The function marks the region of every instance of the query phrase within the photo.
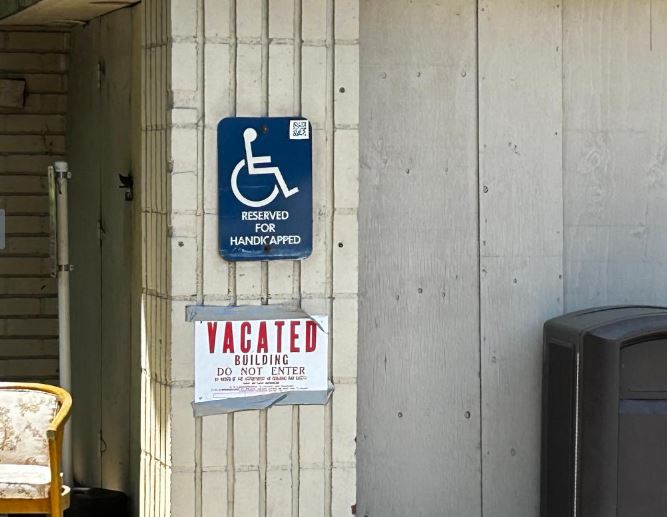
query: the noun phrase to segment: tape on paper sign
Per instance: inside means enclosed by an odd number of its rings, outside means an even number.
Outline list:
[[[274,405],[309,404],[325,404],[334,388],[328,380],[328,316],[310,316],[299,310],[273,307],[262,317],[262,307],[246,308],[242,307],[228,308],[218,317],[210,307],[188,308],[187,318],[195,321],[195,399],[193,405],[196,416],[250,409],[261,409]],[[198,319],[196,312],[204,319]]]

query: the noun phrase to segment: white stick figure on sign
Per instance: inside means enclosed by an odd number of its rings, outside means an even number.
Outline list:
[[[236,198],[242,203],[250,207],[257,208],[265,206],[273,201],[280,192],[287,198],[299,192],[298,187],[289,189],[279,168],[274,166],[260,167],[256,165],[271,163],[271,156],[253,156],[252,147],[252,142],[256,140],[258,135],[255,129],[251,128],[246,128],[243,133],[246,158],[239,161],[234,168],[231,177],[231,184],[232,190]],[[238,175],[245,166],[249,175],[271,174],[275,176],[277,183],[270,194],[266,198],[257,201],[251,200],[242,195],[238,187]]]

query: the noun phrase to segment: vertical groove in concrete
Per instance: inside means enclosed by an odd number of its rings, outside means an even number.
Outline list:
[[[334,139],[335,131],[334,108],[335,42],[335,29],[334,24],[335,0],[327,0],[326,27],[326,118],[325,122],[326,138],[326,160],[325,164],[328,223],[326,238],[326,268],[327,274],[326,293],[329,322],[329,337],[328,378],[333,378],[333,277],[333,243],[334,221]],[[324,458],[325,473],[324,502],[324,517],[332,517],[332,452],[333,430],[333,396],[328,402],[325,408],[324,419],[324,439],[325,443]]]
[[[482,320],[481,308],[482,304],[482,248],[480,212],[481,199],[480,168],[480,124],[479,101],[480,88],[479,63],[479,0],[475,1],[475,18],[474,22],[475,32],[475,76],[476,80],[475,91],[475,147],[477,151],[475,155],[475,161],[477,192],[477,232],[478,254],[477,258],[478,276],[478,294],[477,301],[480,312],[478,324],[478,338],[479,358],[478,363],[479,385],[479,407],[478,407],[480,423],[484,409],[482,377]],[[480,517],[483,517],[484,511],[483,499],[484,495],[483,480],[484,456],[479,454],[479,469],[480,489],[479,493],[480,505]],[[479,429],[479,450],[483,452],[483,433],[481,423]]]
[[[197,124],[197,151],[198,155],[197,164],[197,204],[198,226],[196,235],[197,255],[197,304],[204,304],[204,239],[205,233],[204,196],[205,130],[206,124],[205,107],[205,0],[197,0],[197,23],[196,27],[197,49],[197,80],[199,108]],[[203,459],[202,455],[203,425],[202,417],[195,417],[194,422],[195,445],[194,452],[194,462],[195,468],[194,485],[195,499],[194,503],[195,517],[202,517],[202,465]]]
[[[262,409],[259,413],[259,513],[260,517],[265,517],[267,514],[267,442],[268,438],[267,419],[268,409]]]
[[[269,0],[262,0],[261,11],[261,110],[262,116],[268,116],[269,108]],[[260,517],[266,516],[267,512],[267,451],[268,431],[267,426],[268,410],[264,409],[259,411],[259,513]],[[267,305],[269,301],[269,266],[268,261],[261,261],[261,305]]]
[[[261,36],[260,40],[261,48],[261,116],[268,117],[269,107],[269,4],[268,0],[262,0],[261,9]],[[261,261],[261,303],[264,305],[268,304],[269,291],[269,272],[268,261]],[[266,415],[264,415],[264,420],[266,419]]]
[[[237,51],[238,43],[236,27],[236,0],[230,0],[229,7],[229,70],[229,83],[228,87],[229,95],[229,117],[235,117],[237,109],[236,97],[237,89]],[[231,305],[237,305],[237,285],[236,262],[228,262],[228,291]],[[234,417],[231,413],[229,416]]]
[[[295,115],[302,115],[302,109],[302,0],[294,0],[293,37],[294,48],[293,63],[294,76],[293,81],[293,110]],[[292,410],[291,451],[291,477],[292,499],[292,517],[299,517],[300,483],[300,471],[299,467],[300,457],[300,409],[299,405],[293,405]],[[301,265],[301,261],[295,260],[293,264],[293,295],[296,305],[300,308],[302,304]]]
[[[229,39],[230,43],[229,68],[230,72],[229,89],[229,96],[230,116],[236,116],[236,101],[237,79],[236,75],[237,65],[237,44],[238,46],[236,27],[236,0],[230,0],[229,25]],[[230,413],[227,417],[227,440],[226,445],[227,467],[227,517],[234,517],[235,493],[235,462],[234,449],[235,438],[234,434],[235,422],[234,414]],[[238,300],[237,296],[236,269],[236,262],[229,262],[228,265],[229,292],[231,305],[236,305]]]

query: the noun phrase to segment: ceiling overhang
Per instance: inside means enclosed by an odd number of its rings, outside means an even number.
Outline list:
[[[1,0],[0,5],[0,26],[14,26],[23,25],[36,26],[51,25],[70,26],[85,23],[94,18],[118,9],[138,3],[141,0]]]

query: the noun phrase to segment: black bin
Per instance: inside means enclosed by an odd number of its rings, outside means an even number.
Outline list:
[[[71,491],[70,498],[70,506],[64,513],[64,517],[130,517],[129,498],[122,492],[99,488],[74,487]],[[21,514],[9,514],[9,517],[44,517],[43,515]]]
[[[76,487],[72,489],[71,502],[69,509],[65,511],[65,517],[129,517],[129,504],[127,496],[122,492],[99,488],[92,488]]]
[[[619,306],[584,310],[550,320],[544,326],[544,361],[542,441],[541,517],[650,517],[667,516],[667,307]]]

